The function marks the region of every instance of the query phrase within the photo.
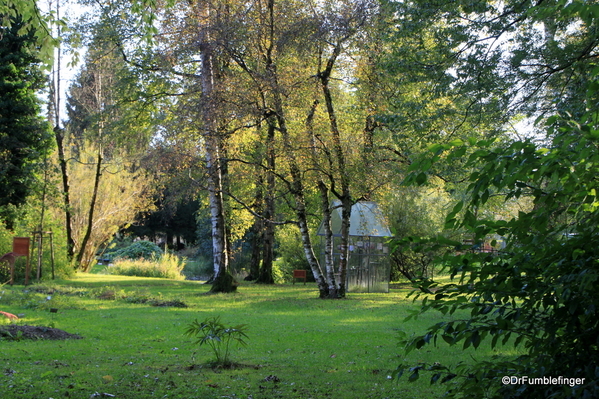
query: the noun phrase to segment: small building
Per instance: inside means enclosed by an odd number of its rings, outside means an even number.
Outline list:
[[[353,205],[350,219],[349,248],[346,287],[347,292],[384,293],[389,292],[390,266],[388,240],[392,235],[386,220],[377,204],[371,201],[362,201]],[[341,205],[339,201],[334,201],[332,207],[331,223],[333,235],[333,253],[335,265],[337,265],[339,260],[341,239]],[[321,258],[324,266],[324,230],[322,222],[317,233],[321,238],[322,243]]]

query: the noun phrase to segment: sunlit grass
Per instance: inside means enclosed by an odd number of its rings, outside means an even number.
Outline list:
[[[405,379],[397,383],[387,378],[400,363],[432,362],[437,361],[454,364],[461,360],[470,361],[472,356],[483,359],[495,353],[483,347],[465,352],[443,345],[438,348],[425,348],[405,356],[397,345],[399,329],[409,333],[421,333],[425,327],[442,319],[440,315],[431,313],[406,323],[405,317],[419,305],[407,297],[408,290],[393,290],[388,294],[351,294],[347,300],[319,300],[315,284],[266,286],[243,284],[235,294],[206,295],[210,286],[197,282],[105,275],[79,274],[72,280],[59,282],[53,285],[81,293],[76,297],[64,295],[64,299],[79,304],[78,308],[59,308],[58,313],[51,313],[45,308],[23,308],[23,304],[3,300],[22,291],[24,287],[2,288],[7,291],[0,301],[0,310],[26,314],[21,323],[52,326],[83,336],[83,340],[61,341],[1,341],[3,370],[14,370],[0,376],[5,388],[1,398],[88,397],[96,392],[113,394],[120,398],[174,397],[179,398],[324,398],[328,397],[361,398],[430,398],[440,396],[443,387],[430,386],[426,377],[411,385]],[[231,360],[249,366],[231,370],[213,370],[204,365],[212,360],[210,351],[195,344],[182,333],[191,321],[219,315],[225,325],[244,324],[249,325],[247,347],[233,348]],[[184,301],[189,308],[154,307],[117,300],[101,300],[84,292],[100,290],[107,285],[126,293],[136,291]]]

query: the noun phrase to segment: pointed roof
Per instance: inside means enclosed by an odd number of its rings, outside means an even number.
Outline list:
[[[372,201],[361,201],[352,206],[350,221],[350,236],[390,237],[392,236],[388,223],[377,204]],[[332,202],[331,223],[334,236],[341,236],[341,216],[342,218],[341,202],[337,200]],[[324,230],[322,221],[316,235],[324,236]]]

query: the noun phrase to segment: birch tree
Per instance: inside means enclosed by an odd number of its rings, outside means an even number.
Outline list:
[[[214,277],[211,292],[232,292],[236,287],[233,283],[233,279],[229,271],[229,251],[227,244],[223,196],[223,173],[220,153],[221,145],[216,123],[215,97],[214,82],[215,78],[213,53],[214,45],[207,26],[200,31],[199,42],[201,57],[201,67],[202,107],[203,137],[205,145],[205,151],[208,182],[208,189],[212,230]],[[200,19],[206,26],[211,15],[209,2],[202,6]]]
[[[336,168],[336,179],[331,179],[330,191],[341,201],[341,237],[339,262],[338,269],[339,281],[335,281],[334,274],[328,276],[329,282],[329,297],[344,297],[346,289],[345,285],[349,252],[349,240],[351,209],[355,202],[352,196],[350,186],[350,172],[347,165],[347,156],[342,145],[340,127],[330,84],[336,63],[345,48],[351,46],[350,40],[354,39],[364,27],[365,23],[369,20],[372,5],[368,0],[354,4],[338,4],[339,9],[334,13],[324,14],[323,23],[330,28],[321,40],[324,45],[321,55],[329,47],[328,57],[320,61],[317,76],[321,87],[326,109],[332,141],[332,145]],[[324,213],[325,223],[330,217],[330,213]],[[327,251],[331,248],[327,237]],[[337,179],[341,189],[337,189]]]
[[[337,67],[341,52],[346,58],[359,39],[357,35],[367,18],[361,14],[370,12],[371,2],[335,2],[330,5],[269,0],[255,0],[251,2],[178,3],[162,15],[153,62],[146,64],[146,68],[170,74],[173,80],[181,81],[180,94],[190,99],[186,108],[195,107],[200,115],[201,139],[206,152],[207,188],[211,206],[215,276],[228,268],[227,220],[225,198],[230,198],[258,216],[266,234],[263,261],[266,283],[268,278],[274,225],[291,221],[275,220],[274,197],[282,198],[293,211],[293,221],[299,228],[303,252],[318,285],[320,297],[341,297],[346,294],[342,281],[335,281],[335,270],[331,260],[325,275],[315,250],[310,231],[313,190],[316,180],[320,179],[321,196],[328,202],[331,193],[342,199],[343,206],[345,255],[338,269],[343,281],[347,260],[347,239],[351,206],[356,199],[352,197],[350,176],[355,164],[349,168],[347,147],[354,130],[344,132],[336,106],[333,91],[344,91],[334,75],[347,66]],[[232,163],[224,153],[233,154],[231,137],[250,131],[265,141],[263,157],[254,157],[246,152],[236,152],[239,164],[257,165],[264,172],[257,178],[254,170],[247,175],[254,178],[249,187],[265,182],[264,207],[260,213],[252,209],[227,182]],[[318,143],[317,159],[330,147],[330,163],[318,177],[309,147],[316,135],[325,140]],[[307,119],[314,100],[322,101],[328,123],[324,126],[318,109],[314,110],[314,124]],[[201,93],[201,101],[193,100],[192,90]],[[264,126],[265,138],[256,126]],[[328,206],[322,208],[323,215],[331,211]],[[310,126],[321,133],[309,133]],[[174,31],[178,37],[171,40]],[[338,100],[350,98],[342,95]]]

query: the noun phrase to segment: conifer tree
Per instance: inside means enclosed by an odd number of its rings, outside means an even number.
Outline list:
[[[36,180],[35,173],[40,161],[45,155],[50,143],[48,127],[40,113],[40,101],[36,94],[45,84],[45,79],[42,73],[40,60],[36,55],[36,41],[35,30],[31,24],[26,32],[19,32],[25,23],[21,17],[14,17],[10,26],[0,28],[0,199],[0,218],[4,219],[9,229],[14,221],[14,207],[24,203]]]

